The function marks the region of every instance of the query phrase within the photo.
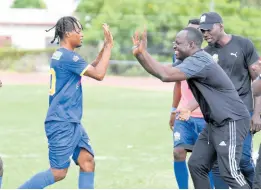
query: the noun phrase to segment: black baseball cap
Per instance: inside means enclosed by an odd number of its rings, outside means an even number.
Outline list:
[[[199,28],[203,30],[210,30],[212,29],[214,24],[219,23],[223,23],[222,17],[217,13],[215,12],[207,12],[209,13],[205,13],[201,15],[200,20],[200,24]]]

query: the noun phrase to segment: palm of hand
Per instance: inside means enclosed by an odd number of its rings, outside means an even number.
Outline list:
[[[104,35],[104,46],[108,45],[109,46],[113,47],[113,37],[110,31],[109,26],[109,24],[108,26],[105,22],[102,27],[103,27]]]
[[[133,55],[136,55],[141,53],[145,51],[147,47],[147,34],[145,30],[142,35],[142,39],[140,40],[139,32],[136,31],[133,37],[132,36],[133,46]]]

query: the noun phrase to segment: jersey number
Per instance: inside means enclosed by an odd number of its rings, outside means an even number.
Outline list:
[[[51,96],[55,94],[56,88],[56,73],[54,69],[52,68],[50,69],[51,81],[50,86],[49,95],[51,95]]]

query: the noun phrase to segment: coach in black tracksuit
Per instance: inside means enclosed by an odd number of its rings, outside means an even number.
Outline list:
[[[258,62],[259,57],[257,52],[252,43],[249,39],[239,36],[234,35],[226,34],[224,30],[223,21],[219,14],[214,12],[203,13],[200,19],[200,28],[204,36],[204,38],[209,44],[204,50],[210,54],[214,58],[215,62],[219,64],[229,77],[234,85],[240,97],[246,106],[252,118],[252,128],[260,124],[260,106],[260,98],[253,98],[251,88],[251,80],[255,79],[257,75],[252,70],[250,66]],[[254,175],[254,166],[252,158],[252,133],[249,131],[244,141],[242,155],[240,161],[240,169],[251,188],[252,184]],[[213,170],[213,177],[215,184],[215,188],[220,189],[225,189],[229,187],[225,184],[219,177],[219,171],[217,166],[215,163]],[[254,101],[255,107],[253,104]]]

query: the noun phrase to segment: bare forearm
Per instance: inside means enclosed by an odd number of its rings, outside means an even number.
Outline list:
[[[97,72],[102,76],[102,78],[104,77],[107,71],[109,65],[109,61],[111,56],[111,47],[105,47],[102,54],[101,58],[95,68],[96,68]]]
[[[159,63],[152,58],[151,55],[150,55],[146,52],[145,52],[141,54],[138,54],[135,56],[136,58],[145,70],[152,75],[160,79],[161,77],[159,73],[160,67],[159,69],[160,64],[161,63]]]
[[[99,53],[96,58],[91,64],[93,67],[96,67],[98,63],[99,63],[103,55],[104,49],[105,48],[103,45],[103,47]]]
[[[179,69],[175,67],[171,67],[168,65],[162,65],[158,62],[152,58],[152,56],[147,52],[145,51],[141,53],[135,55],[136,58],[145,70],[152,75],[164,82],[173,82],[182,81],[187,79],[187,76]]]
[[[148,52],[144,52],[144,53],[136,55],[135,56],[145,70],[152,75],[164,82],[175,82],[179,81],[186,80],[186,75],[178,69],[174,67],[170,67],[169,65],[162,65],[158,62],[152,58],[152,57]]]
[[[177,108],[181,99],[181,82],[176,82],[173,90],[173,98],[172,107]]]
[[[256,96],[260,96],[261,94],[261,80],[259,79],[255,79],[257,80],[253,81],[252,86],[253,95]]]
[[[257,96],[255,97],[254,98],[254,114],[256,114],[260,115],[261,111],[261,96]]]

